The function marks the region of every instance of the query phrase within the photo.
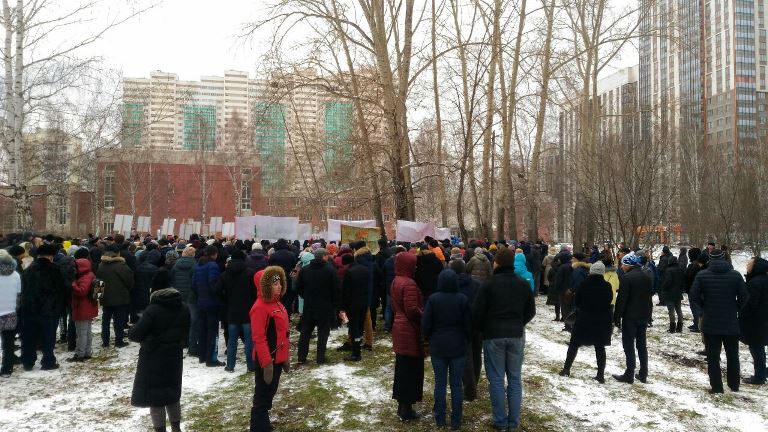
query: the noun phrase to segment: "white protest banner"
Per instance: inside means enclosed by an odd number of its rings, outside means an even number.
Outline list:
[[[443,240],[452,238],[451,237],[451,233],[450,228],[439,228],[435,227],[435,233],[432,237],[438,240]]]
[[[202,222],[198,221],[193,221],[189,222],[192,224],[192,233],[195,234],[201,234],[202,232]]]
[[[162,226],[160,230],[160,235],[173,235],[175,232],[175,227],[176,219],[174,218],[167,218],[163,220],[163,222]]]
[[[139,216],[138,219],[137,224],[136,231],[140,233],[149,233],[150,231],[151,218],[147,216]]]
[[[293,239],[296,239],[300,241],[307,240],[312,237],[312,228],[311,224],[298,224],[297,226],[296,233]]]
[[[222,225],[222,229],[221,233],[222,237],[227,238],[233,237],[235,234],[235,223],[233,222],[229,222],[227,223],[223,223]]]
[[[341,226],[342,224],[354,227],[363,228],[376,228],[376,220],[343,221],[343,220],[328,219],[327,223],[328,225],[327,233],[325,234],[328,236],[323,238],[327,241],[341,241]]]
[[[113,231],[129,236],[132,229],[133,215],[115,215],[114,223],[113,227]]]
[[[397,220],[396,227],[396,237],[397,241],[410,242],[422,242],[426,236],[434,237],[435,233],[435,228],[433,224],[416,222],[401,220]]]
[[[209,233],[211,234],[207,234],[205,235],[210,235],[214,234],[219,233],[222,231],[223,218],[221,217],[211,217],[209,227]]]
[[[189,222],[185,222],[180,225],[179,238],[185,239],[189,239],[189,238],[194,232],[194,223]]]
[[[295,240],[299,223],[298,217],[271,217],[270,231],[264,233],[260,233],[260,239],[268,239],[272,241],[276,241],[282,238],[290,241]]]
[[[234,227],[234,231],[233,233],[236,238],[242,240],[254,238],[254,232],[256,221],[257,216],[249,216],[247,217],[235,217]]]
[[[212,235],[212,234],[210,231],[210,225],[208,224],[203,224],[200,230],[200,232],[201,236],[206,237],[208,237]]]

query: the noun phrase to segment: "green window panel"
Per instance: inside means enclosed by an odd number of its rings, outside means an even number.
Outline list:
[[[257,102],[256,109],[255,145],[261,163],[261,188],[263,193],[277,190],[284,183],[286,151],[286,136],[285,107],[281,104]]]
[[[188,150],[196,150],[201,149],[209,151],[215,149],[216,141],[216,107],[208,105],[185,105],[184,110],[183,149]]]
[[[143,112],[144,105],[140,103],[124,103],[123,120],[123,135],[122,144],[125,146],[137,146],[141,145],[144,115]]]
[[[352,157],[352,127],[353,123],[352,110],[352,103],[345,101],[335,101],[333,102],[326,102],[324,108],[324,132],[325,140],[324,159],[330,170],[343,165],[350,161]]]

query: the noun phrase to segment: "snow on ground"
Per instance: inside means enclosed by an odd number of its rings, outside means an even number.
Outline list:
[[[524,407],[550,421],[545,430],[579,431],[640,430],[686,431],[691,430],[720,430],[749,431],[768,430],[768,406],[764,403],[768,388],[742,385],[740,392],[714,396],[707,393],[709,388],[705,358],[696,353],[703,348],[699,335],[685,331],[680,334],[667,334],[667,308],[654,307],[654,325],[648,332],[650,374],[649,383],[621,384],[611,378],[610,373],[623,373],[625,363],[619,332],[615,330],[612,345],[607,348],[607,382],[601,385],[592,380],[596,370],[593,349],[582,347],[569,377],[557,376],[565,357],[569,333],[561,331],[562,324],[555,322],[552,307],[544,305],[544,296],[537,299],[537,315],[528,328],[523,376],[526,383]],[[19,365],[10,378],[0,379],[0,431],[123,431],[150,430],[148,410],[130,407],[130,396],[138,351],[137,343],[118,350],[100,348],[99,322],[94,322],[95,359],[87,363],[67,363],[63,361],[72,354],[56,349],[61,370],[24,372]],[[345,364],[334,351],[331,363],[319,366],[309,364],[283,376],[275,407],[295,407],[276,411],[278,425],[295,424],[297,415],[306,430],[329,430],[342,427],[352,430],[378,430],[393,421],[395,403],[391,399],[392,356],[388,354],[392,341],[385,335],[376,335],[377,350],[367,364]],[[185,412],[184,430],[213,430],[208,427],[195,427],[187,417],[189,412],[236,390],[237,401],[230,402],[237,410],[218,420],[219,424],[231,421],[233,414],[243,424],[247,424],[247,408],[252,390],[251,384],[242,375],[245,371],[241,347],[235,373],[227,373],[221,368],[206,368],[194,358],[185,358],[182,407]],[[483,430],[488,421],[487,394],[481,394],[481,401],[471,403],[465,423],[469,430]],[[740,352],[742,376],[752,375],[752,360],[743,344]],[[309,385],[319,404],[295,399]],[[329,352],[343,336],[346,329],[332,331],[329,343]],[[431,392],[431,371],[428,361],[425,395]],[[686,328],[690,321],[689,305],[684,301]],[[314,361],[314,338],[310,347],[309,361]],[[350,418],[358,420],[359,427],[347,427]],[[426,401],[420,408],[425,413],[431,410]],[[220,359],[224,358],[223,342],[220,338]],[[430,430],[429,425],[425,424],[416,430]],[[325,411],[317,416],[317,407]]]

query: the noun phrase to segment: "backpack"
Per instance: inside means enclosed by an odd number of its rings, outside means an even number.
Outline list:
[[[93,299],[99,301],[102,299],[104,292],[104,281],[97,278],[93,279],[88,296]]]

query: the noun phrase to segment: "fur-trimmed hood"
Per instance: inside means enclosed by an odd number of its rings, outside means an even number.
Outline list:
[[[579,267],[582,267],[588,270],[591,268],[592,264],[587,262],[580,261],[576,261],[578,262],[572,263],[573,270]]]
[[[273,279],[276,277],[280,278],[282,288],[280,296],[281,297],[285,294],[287,287],[287,279],[284,270],[279,266],[270,266],[265,269],[260,280],[260,289],[261,299],[265,302],[273,302],[281,300],[279,299],[273,299],[271,287]]]
[[[354,257],[356,258],[370,252],[369,248],[366,246],[363,247],[355,251],[354,252]]]
[[[100,258],[102,263],[107,263],[120,262],[125,263],[125,259],[123,257],[117,256],[112,257],[108,255],[104,255]]]

